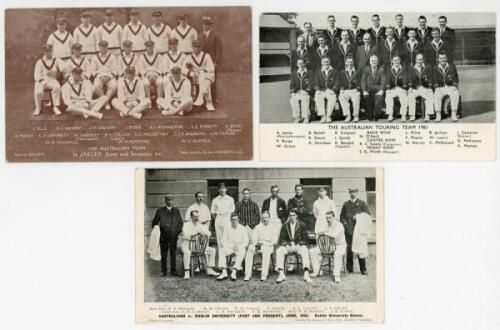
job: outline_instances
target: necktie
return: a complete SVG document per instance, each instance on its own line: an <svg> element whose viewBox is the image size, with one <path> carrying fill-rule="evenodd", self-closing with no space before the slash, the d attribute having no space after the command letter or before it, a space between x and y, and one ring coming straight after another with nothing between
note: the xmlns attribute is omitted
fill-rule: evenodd
<svg viewBox="0 0 500 330"><path fill-rule="evenodd" d="M369 51L369 46L365 46L365 51L367 55Z"/></svg>

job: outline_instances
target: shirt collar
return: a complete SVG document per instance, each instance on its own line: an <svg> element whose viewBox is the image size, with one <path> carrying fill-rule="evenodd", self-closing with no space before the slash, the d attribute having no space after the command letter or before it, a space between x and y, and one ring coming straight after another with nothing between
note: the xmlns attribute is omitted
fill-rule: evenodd
<svg viewBox="0 0 500 330"><path fill-rule="evenodd" d="M449 66L448 62L445 67L443 67L439 64L438 66L442 71L446 71L449 67Z"/></svg>

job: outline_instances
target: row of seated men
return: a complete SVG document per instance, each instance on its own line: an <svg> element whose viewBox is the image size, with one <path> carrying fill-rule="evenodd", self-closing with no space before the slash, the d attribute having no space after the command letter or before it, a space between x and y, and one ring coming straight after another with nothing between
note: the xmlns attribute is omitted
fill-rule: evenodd
<svg viewBox="0 0 500 330"><path fill-rule="evenodd" d="M431 115L435 115L435 121L440 122L442 110L446 111L447 106L443 106L444 100L449 99L451 106L451 118L453 122L459 120L457 115L460 97L458 87L459 82L457 70L454 64L449 63L447 53L438 53L438 61L436 65L426 64L424 53L416 53L415 58L415 64L406 66L402 65L402 56L398 54L392 54L390 66L381 65L378 55L372 54L369 58L369 63L361 69L355 67L353 56L345 56L343 69L337 70L331 65L331 57L321 57L321 67L314 70L309 70L304 59L297 59L297 70L292 73L290 84L290 102L295 123L308 123L311 115L310 107L311 99L314 99L316 113L320 118L321 123L328 123L332 121L332 115L338 101L346 122L352 121L359 122L361 106L366 114L369 121L376 121L383 116L384 108L389 122L394 121L395 98L399 101L400 107L401 121L406 121L409 113L409 120L413 122L416 118L416 107L418 100L423 104L424 120L429 121Z"/></svg>
<svg viewBox="0 0 500 330"><path fill-rule="evenodd" d="M358 253L361 274L366 275L367 240L371 231L371 219L365 202L357 198L357 189L349 189L350 199L343 205L340 217L336 216L336 205L327 195L325 187L318 190L318 198L311 209L316 217L314 231L318 244L311 244L310 237L304 218L309 212L309 207L302 195L303 190L301 185L296 185L296 196L289 202L290 206L299 206L286 210L286 204L277 194L279 190L276 185L271 188L271 197L265 200L261 212L257 204L251 200L249 188L243 191L243 199L235 206L232 198L225 193L225 187L220 188L220 195L213 200L211 210L203 202L203 194L199 192L195 194L196 202L187 209L184 223L178 209L173 206L173 198L170 194L165 197L165 206L158 209L152 222L152 227L159 226L161 231L160 241L161 251L162 275L166 277L167 253L170 249L170 266L172 275L176 274L176 262L175 253L179 248L183 253L184 279L190 279L191 255L190 241L197 235L210 236L211 212L215 217L215 224L217 239L217 248L207 246L204 252L206 259L206 271L208 275L217 276L218 281L229 278L236 281L238 270L242 270L242 263L245 262L245 282L252 277L254 255L258 252L262 255L261 270L261 281L267 280L271 257L274 253L276 262L275 269L279 274L277 282L286 280L284 269L290 270L285 263L288 254L294 254L292 258L300 257L306 282L311 282L310 277L320 276L322 260L319 241L324 234L333 240L336 247L333 265L334 281L339 282L343 256L347 253L347 271L352 272L352 253ZM222 273L214 271L216 254L218 254L218 267ZM234 266L229 263L227 259L234 255Z"/></svg>
<svg viewBox="0 0 500 330"><path fill-rule="evenodd" d="M147 40L144 44L146 51L142 54L132 53L133 43L129 40L123 41L123 53L114 55L109 50L109 43L105 40L99 41L99 53L90 57L84 57L82 53L82 45L77 43L72 45L72 56L65 61L53 56L53 46L49 44L44 45L43 50L44 56L37 61L34 74L35 84L34 92L35 104L33 115L40 114L45 90L50 91L54 114L60 115L60 84L63 83L63 101L68 111L80 114L84 117L102 118L101 108L108 110L112 107L119 111L121 116L128 116L140 119L143 111L151 107L153 92L157 106L163 115L181 115L191 110L193 106L205 106L208 111L215 111L212 99L212 85L215 81L215 68L210 55L201 50L200 43L196 40L192 41L193 53L187 55L178 51L178 41L174 38L169 40L170 49L164 56L155 51L155 41ZM79 106L69 106L74 103Z"/></svg>

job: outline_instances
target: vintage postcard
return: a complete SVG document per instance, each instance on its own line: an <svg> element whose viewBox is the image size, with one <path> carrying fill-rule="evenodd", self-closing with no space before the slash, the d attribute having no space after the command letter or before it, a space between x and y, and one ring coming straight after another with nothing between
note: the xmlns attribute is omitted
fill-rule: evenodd
<svg viewBox="0 0 500 330"><path fill-rule="evenodd" d="M136 263L136 322L153 324L212 323L299 323L307 322L379 323L384 321L384 181L382 168L209 168L205 169L136 169L136 222L135 241Z"/></svg>
<svg viewBox="0 0 500 330"><path fill-rule="evenodd" d="M10 162L165 161L227 160L252 160L252 21L250 7L220 7L65 8L41 9L9 9L5 10L6 124L6 159Z"/></svg>

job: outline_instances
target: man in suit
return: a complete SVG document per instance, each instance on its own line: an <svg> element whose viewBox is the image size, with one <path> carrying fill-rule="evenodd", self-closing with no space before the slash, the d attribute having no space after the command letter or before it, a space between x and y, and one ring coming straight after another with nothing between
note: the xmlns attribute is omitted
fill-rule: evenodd
<svg viewBox="0 0 500 330"><path fill-rule="evenodd" d="M276 239L278 239L282 224L287 220L288 215L286 202L278 196L279 192L279 187L276 185L272 185L270 189L271 196L263 201L262 209L261 207L262 212L267 211L270 215L270 223L273 227L275 231L275 235Z"/></svg>
<svg viewBox="0 0 500 330"><path fill-rule="evenodd" d="M309 122L310 112L309 108L310 100L310 94L312 90L313 82L313 78L311 72L306 68L304 60L298 58L297 62L298 70L292 72L290 83L290 102L292 110L292 116L294 120L294 123L300 123L302 119L304 124Z"/></svg>
<svg viewBox="0 0 500 330"><path fill-rule="evenodd" d="M160 228L161 272L162 276L166 276L167 270L167 257L169 251L170 253L170 272L172 275L176 275L176 253L178 237L182 230L183 226L183 221L179 209L173 206L174 197L168 193L165 197L165 206L158 209L152 222L152 228L159 224Z"/></svg>
<svg viewBox="0 0 500 330"><path fill-rule="evenodd" d="M330 63L335 65L333 50L333 49L329 47L326 43L325 37L321 35L317 37L317 39L319 46L314 51L312 58L312 66L315 74L322 70L322 59L325 57L330 59Z"/></svg>
<svg viewBox="0 0 500 330"><path fill-rule="evenodd" d="M449 96L451 104L451 117L453 122L458 121L457 113L458 109L460 95L458 90L459 80L457 70L454 64L449 64L446 53L440 53L438 56L438 64L434 69L434 78L433 80L435 89L434 100L436 115L436 121L440 121L441 119L442 102L444 97Z"/></svg>
<svg viewBox="0 0 500 330"><path fill-rule="evenodd" d="M348 32L349 34L349 39L351 43L352 44L356 47L362 45L363 45L363 35L367 32L363 29L359 28L359 17L355 15L354 14L351 18L351 27Z"/></svg>
<svg viewBox="0 0 500 330"><path fill-rule="evenodd" d="M215 23L214 19L210 16L203 16L201 20L202 31L199 35L199 40L202 46L203 52L208 53L212 59L215 69L215 82L211 86L212 98L214 103L218 105L217 86L217 75L222 54L222 44L221 39L219 35L215 30Z"/></svg>
<svg viewBox="0 0 500 330"><path fill-rule="evenodd" d="M378 49L379 53L380 60L380 64L386 68L391 66L393 55L400 54L401 50L400 44L395 38L395 30L391 27L386 27L386 39Z"/></svg>
<svg viewBox="0 0 500 330"><path fill-rule="evenodd" d="M317 113L321 118L319 123L328 123L332 122L332 116L334 107L337 101L336 93L334 89L335 87L336 73L334 69L330 64L330 58L325 57L321 60L322 66L321 71L317 71L315 82L315 101Z"/></svg>
<svg viewBox="0 0 500 330"><path fill-rule="evenodd" d="M418 27L416 30L416 37L418 41L421 46L424 46L432 40L431 31L432 33L432 28L428 26L427 25L427 20L425 16L421 15L418 19Z"/></svg>
<svg viewBox="0 0 500 330"><path fill-rule="evenodd" d="M313 27L311 22L305 22L304 25L304 33L300 35L304 38L306 47L311 50L317 48L316 32L314 28Z"/></svg>
<svg viewBox="0 0 500 330"><path fill-rule="evenodd" d="M439 54L444 53L447 55L447 58L450 58L450 48L447 42L442 40L438 28L434 28L432 31L432 36L433 40L429 43L427 45L425 49L425 53L428 65L432 66L436 66L438 63L438 58Z"/></svg>
<svg viewBox="0 0 500 330"><path fill-rule="evenodd" d="M405 123L408 107L408 74L405 68L401 64L401 57L397 55L392 58L392 66L386 69L386 95L385 99L386 107L386 114L387 112L389 122L393 121L394 103L395 98L399 99L400 105L401 121Z"/></svg>
<svg viewBox="0 0 500 330"><path fill-rule="evenodd" d="M325 31L324 36L326 43L329 47L333 49L334 45L340 41L341 33L343 31L335 26L336 22L335 16L331 15L329 15L327 19L328 23L328 26Z"/></svg>
<svg viewBox="0 0 500 330"><path fill-rule="evenodd" d="M361 83L364 105L365 110L366 108L368 120L373 121L373 120L377 121L382 111L384 99L385 83L385 73L383 67L379 66L379 61L377 55L372 55L370 58L370 65L364 68L362 75Z"/></svg>
<svg viewBox="0 0 500 330"><path fill-rule="evenodd" d="M312 56L313 52L307 49L304 37L300 36L297 39L297 48L291 51L291 62L290 60L291 68L291 72L293 72L297 70L297 60L301 59L302 60L303 60L305 65L308 70L312 70L313 69L312 64Z"/></svg>
<svg viewBox="0 0 500 330"><path fill-rule="evenodd" d="M433 72L430 66L424 64L424 56L422 53L418 53L415 58L416 64L412 67L409 68L409 89L408 96L410 120L411 121L415 120L416 106L416 101L417 97L421 97L425 105L425 116L424 121L429 122L430 115L434 114L434 106L433 102L434 98L433 87Z"/></svg>
<svg viewBox="0 0 500 330"><path fill-rule="evenodd" d="M353 122L359 122L359 116L361 96L361 71L355 68L353 57L347 57L346 60L345 69L340 71L336 80L337 81L337 85L336 89L339 90L339 97L338 97L342 110L343 114L345 117L345 122L349 122L354 117ZM353 115L352 118L349 105L349 101L351 101L353 110Z"/></svg>
<svg viewBox="0 0 500 330"><path fill-rule="evenodd" d="M423 45L417 38L417 34L414 29L410 29L408 33L409 37L405 44L401 49L401 57L404 67L413 67L415 64L415 58L417 54L423 51Z"/></svg>
<svg viewBox="0 0 500 330"><path fill-rule="evenodd" d="M438 19L439 29L439 33L441 38L445 43L449 45L449 50L448 55L449 55L453 56L456 44L455 30L447 26L447 17L445 16L440 16ZM448 62L452 63L453 57L450 57Z"/></svg>
<svg viewBox="0 0 500 330"><path fill-rule="evenodd" d="M353 261L352 244L354 228L356 224L355 215L361 213L365 213L370 214L369 210L365 202L357 197L358 193L358 188L349 188L348 191L351 198L343 204L340 216L340 222L344 225L345 231L345 236L347 244L347 271L351 273L353 272ZM358 256L361 274L367 275L366 263L364 258L360 258Z"/></svg>
<svg viewBox="0 0 500 330"><path fill-rule="evenodd" d="M363 35L363 45L357 47L356 53L356 69L361 72L363 71L364 67L369 65L369 58L373 55L378 55L378 47L372 43L372 38L368 32Z"/></svg>
<svg viewBox="0 0 500 330"><path fill-rule="evenodd" d="M367 30L367 33L369 33L372 40L372 44L377 47L379 47L385 39L385 27L381 26L380 23L380 18L378 14L374 14L371 18L373 25L372 27Z"/></svg>
<svg viewBox="0 0 500 330"><path fill-rule="evenodd" d="M332 51L333 58L333 62L332 64L336 70L342 70L345 66L345 58L349 56L354 58L357 46L357 45L350 42L349 35L349 31L343 30L341 33L341 41L335 45Z"/></svg>
<svg viewBox="0 0 500 330"><path fill-rule="evenodd" d="M309 275L310 262L309 259L309 252L307 247L308 241L308 234L306 226L303 222L298 221L295 210L290 210L288 220L281 229L279 237L279 246L276 251L276 264L278 269L279 275L276 282L280 283L287 279L286 278L284 273L285 261L285 256L290 253L297 253L301 257L304 274L304 281L308 283L312 282Z"/></svg>
<svg viewBox="0 0 500 330"><path fill-rule="evenodd" d="M404 45L408 38L407 34L409 29L408 27L404 25L404 18L402 14L399 13L395 15L395 19L394 36L396 40L399 45Z"/></svg>

